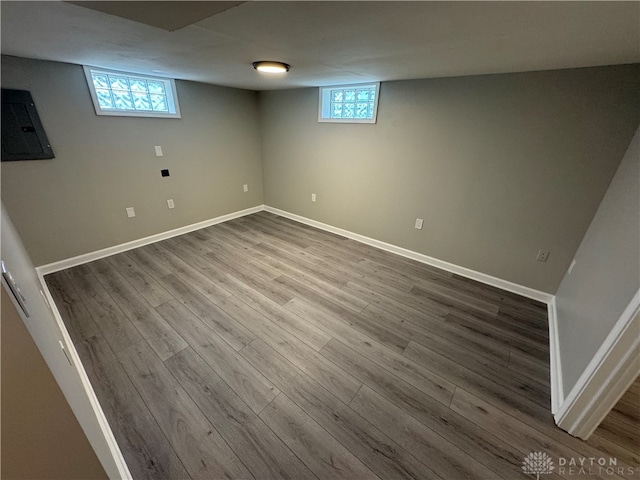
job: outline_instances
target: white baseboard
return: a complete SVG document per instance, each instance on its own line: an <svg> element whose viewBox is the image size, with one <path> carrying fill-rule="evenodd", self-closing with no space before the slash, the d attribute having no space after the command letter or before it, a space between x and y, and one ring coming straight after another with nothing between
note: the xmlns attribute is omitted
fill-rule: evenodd
<svg viewBox="0 0 640 480"><path fill-rule="evenodd" d="M100 429L109 449L109 452L115 464L118 471L118 478L122 480L133 480L123 455L112 431L82 363L73 342L50 292L42 274L40 272L36 272L40 283L42 295L54 318L58 329L63 339L64 346L72 363L71 367L75 369L80 378L81 384L86 394Z"/></svg>
<svg viewBox="0 0 640 480"><path fill-rule="evenodd" d="M635 295L569 394L555 414L556 425L573 435L586 440L593 432L637 377L640 371L640 303L640 289Z"/></svg>
<svg viewBox="0 0 640 480"><path fill-rule="evenodd" d="M258 212L264 209L263 205L262 205L218 217L140 239L45 265L35 268L41 287L41 291L54 317L68 353L79 376L82 384L108 447L119 474L118 478L125 480L133 479L128 467L111 429L82 363L44 279L44 275L89 262L162 240L180 235L236 218Z"/></svg>
<svg viewBox="0 0 640 480"><path fill-rule="evenodd" d="M36 271L41 275L45 275L76 266L143 246L187 233L220 223L251 214L264 210L264 205L253 207L196 223L128 242L92 252L36 267Z"/></svg>
<svg viewBox="0 0 640 480"><path fill-rule="evenodd" d="M413 251L384 242L339 228L269 206L265 206L264 210L296 221L355 240L410 259L433 266L452 273L532 299L548 304L552 301L553 295L511 282L444 261Z"/></svg>
<svg viewBox="0 0 640 480"><path fill-rule="evenodd" d="M264 210L277 215L333 233L406 257L519 295L546 303L548 307L550 353L550 379L552 412L557 425L571 434L580 438L587 439L636 378L640 370L640 290L635 296L568 396L564 398L564 391L558 330L558 316L555 296L425 255L269 206L265 206Z"/></svg>
<svg viewBox="0 0 640 480"><path fill-rule="evenodd" d="M400 247L323 223L285 211L264 205L257 206L175 229L81 255L36 267L38 274L45 275L86 263L190 232L230 220L265 210L278 215L376 247L444 270L464 277L548 304L552 301L553 295L479 272Z"/></svg>
<svg viewBox="0 0 640 480"><path fill-rule="evenodd" d="M564 401L564 391L562 375L561 358L561 354L559 345L558 326L556 299L554 297L548 305L549 338L550 354L550 378L551 400L551 408L552 414L555 414L560 408Z"/></svg>
<svg viewBox="0 0 640 480"><path fill-rule="evenodd" d="M541 302L548 304L550 352L550 371L552 412L558 426L575 436L586 439L599 424L610 409L624 393L637 376L640 369L640 339L637 334L640 329L640 290L635 296L566 399L564 395L558 333L558 322L555 298L553 295L444 261L416 252L266 205L254 207L114 246L37 267L37 271L49 302L54 305L43 280L44 275L72 267L237 218L265 210L271 213L370 245L395 254ZM114 455L126 477L128 472L105 418L67 333L65 339L93 404L99 419L106 425L105 435L113 444ZM61 326L63 324L54 306L53 310ZM67 329L60 328L65 334Z"/></svg>

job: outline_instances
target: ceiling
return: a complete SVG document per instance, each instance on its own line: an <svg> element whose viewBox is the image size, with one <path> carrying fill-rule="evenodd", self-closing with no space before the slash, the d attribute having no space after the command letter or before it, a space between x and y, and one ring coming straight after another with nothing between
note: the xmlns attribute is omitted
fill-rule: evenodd
<svg viewBox="0 0 640 480"><path fill-rule="evenodd" d="M291 1L207 2L214 5L194 7L196 2L103 2L102 11L66 2L1 1L1 50L3 54L89 65L255 90L263 90L360 82L530 71L640 62L640 2L425 2L367 1L345 2ZM257 60L279 60L291 64L291 71L283 76L267 76L252 70L251 63ZM179 16L176 8L185 10Z"/></svg>
<svg viewBox="0 0 640 480"><path fill-rule="evenodd" d="M65 0L72 4L81 6L160 28L170 31L174 31L243 3L242 1L192 1L186 0L178 1L166 0L151 9L147 1L129 0L125 1L101 1L97 0L83 1L75 1Z"/></svg>

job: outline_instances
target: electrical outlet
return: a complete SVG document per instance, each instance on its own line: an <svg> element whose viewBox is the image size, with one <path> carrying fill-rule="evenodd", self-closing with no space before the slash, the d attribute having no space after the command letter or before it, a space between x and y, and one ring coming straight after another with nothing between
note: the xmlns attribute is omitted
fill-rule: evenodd
<svg viewBox="0 0 640 480"><path fill-rule="evenodd" d="M313 193L311 195L311 200L312 202L316 202L316 195L317 194Z"/></svg>
<svg viewBox="0 0 640 480"><path fill-rule="evenodd" d="M548 250L541 250L543 249L539 250L537 256L536 255L536 260L542 262L546 262L550 254L550 251Z"/></svg>
<svg viewBox="0 0 640 480"><path fill-rule="evenodd" d="M136 216L135 213L134 207L127 207L126 210L127 215L130 219L131 218Z"/></svg>
<svg viewBox="0 0 640 480"><path fill-rule="evenodd" d="M171 209L175 208L174 200L172 199L168 199L167 202L168 208Z"/></svg>
<svg viewBox="0 0 640 480"><path fill-rule="evenodd" d="M423 227L423 219L417 218L415 222L415 229L421 230Z"/></svg>
<svg viewBox="0 0 640 480"><path fill-rule="evenodd" d="M249 188L248 189L248 184L244 184L243 186L243 190L244 192L248 192Z"/></svg>

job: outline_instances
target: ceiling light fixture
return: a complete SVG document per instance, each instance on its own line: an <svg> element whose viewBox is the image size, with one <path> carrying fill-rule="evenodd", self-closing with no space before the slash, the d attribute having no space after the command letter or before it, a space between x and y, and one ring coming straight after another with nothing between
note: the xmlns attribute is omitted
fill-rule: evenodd
<svg viewBox="0 0 640 480"><path fill-rule="evenodd" d="M282 62L272 61L257 61L252 64L254 69L261 72L268 73L287 73L290 69L290 65Z"/></svg>

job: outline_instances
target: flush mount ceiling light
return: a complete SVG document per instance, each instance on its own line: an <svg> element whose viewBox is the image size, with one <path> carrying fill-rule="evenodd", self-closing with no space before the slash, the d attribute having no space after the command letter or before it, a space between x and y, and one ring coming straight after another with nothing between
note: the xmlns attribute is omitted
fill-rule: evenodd
<svg viewBox="0 0 640 480"><path fill-rule="evenodd" d="M257 61L252 64L254 69L261 72L268 73L285 73L289 71L290 65L282 62L272 61Z"/></svg>

